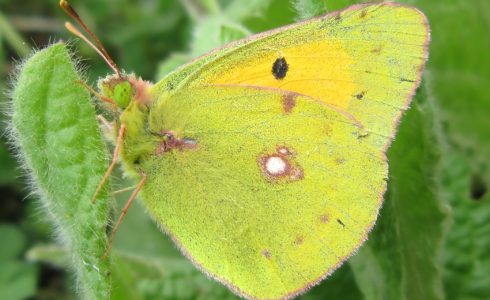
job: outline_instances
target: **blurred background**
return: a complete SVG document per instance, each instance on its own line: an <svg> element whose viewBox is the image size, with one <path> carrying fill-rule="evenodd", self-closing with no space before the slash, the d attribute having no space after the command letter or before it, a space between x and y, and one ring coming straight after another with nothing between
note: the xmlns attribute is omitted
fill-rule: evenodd
<svg viewBox="0 0 490 300"><path fill-rule="evenodd" d="M308 299L490 299L490 93L490 0L435 0L431 1L413 0L402 2L414 5L427 14L433 31L429 62L420 87L411 108L403 119L399 134L389 151L390 167L389 190L378 222L367 243L333 275L302 297ZM157 81L179 65L222 44L251 34L294 22L305 17L342 8L361 1L346 0L302 1L270 0L106 0L74 0L70 2L109 50L118 65L149 80ZM0 299L76 299L73 276L69 270L61 249L55 243L51 227L35 197L31 195L25 179L7 143L6 136L1 134L0 143ZM138 203L130 210L115 241L115 251L121 259L116 262L113 299L236 299L227 289L207 278L192 266L159 231ZM62 25L69 18L58 8L58 1L22 0L0 0L0 98L3 111L8 100L9 78L17 63L29 55L33 49L42 48L57 40L71 41L72 48L81 59L90 83L94 86L97 79L111 72L94 51L68 33ZM118 186L128 186L133 183L115 179ZM0 126L2 134L7 120L2 114Z"/></svg>

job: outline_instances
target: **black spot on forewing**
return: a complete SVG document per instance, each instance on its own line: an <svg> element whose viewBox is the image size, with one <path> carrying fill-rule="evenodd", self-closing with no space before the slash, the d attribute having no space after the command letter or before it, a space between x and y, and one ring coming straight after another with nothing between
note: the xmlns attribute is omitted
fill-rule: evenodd
<svg viewBox="0 0 490 300"><path fill-rule="evenodd" d="M337 222L344 227L345 227L345 224L339 219L337 219Z"/></svg>
<svg viewBox="0 0 490 300"><path fill-rule="evenodd" d="M287 63L285 58L284 57L280 57L275 60L272 66L272 73L275 79L280 80L282 80L286 75L288 71L289 66Z"/></svg>

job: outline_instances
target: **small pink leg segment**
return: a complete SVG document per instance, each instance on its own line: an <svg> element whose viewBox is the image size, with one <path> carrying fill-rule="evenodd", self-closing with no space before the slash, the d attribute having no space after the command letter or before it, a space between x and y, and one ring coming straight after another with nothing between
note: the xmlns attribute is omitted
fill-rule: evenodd
<svg viewBox="0 0 490 300"><path fill-rule="evenodd" d="M147 175L143 173L140 181L123 208L120 215L115 224L108 242L108 246L104 254L104 258L105 257L110 253L115 235L121 224L123 219L127 213L130 206L131 206L137 195L143 186L147 179Z"/></svg>
<svg viewBox="0 0 490 300"><path fill-rule="evenodd" d="M125 130L125 125L121 124L118 135L112 161L104 175L92 199L92 203L95 203L97 197L111 173L115 165L116 165L121 145L122 144Z"/></svg>

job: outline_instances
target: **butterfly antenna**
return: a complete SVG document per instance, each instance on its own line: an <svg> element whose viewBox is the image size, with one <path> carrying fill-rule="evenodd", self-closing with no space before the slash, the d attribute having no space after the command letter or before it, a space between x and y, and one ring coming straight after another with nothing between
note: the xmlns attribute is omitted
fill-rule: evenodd
<svg viewBox="0 0 490 300"><path fill-rule="evenodd" d="M83 40L93 48L106 62L114 71L118 77L121 77L121 73L117 66L103 45L93 32L90 30L70 4L65 0L60 0L59 4L61 8L81 26L85 31L95 42L94 44L70 23L68 22L65 23L65 27L73 34L77 36Z"/></svg>
<svg viewBox="0 0 490 300"><path fill-rule="evenodd" d="M95 90L89 85L83 81L81 80L76 80L75 83L80 84L92 94L96 96L100 100L109 104L113 107L116 112L117 110L117 106L116 102L112 99L103 95Z"/></svg>

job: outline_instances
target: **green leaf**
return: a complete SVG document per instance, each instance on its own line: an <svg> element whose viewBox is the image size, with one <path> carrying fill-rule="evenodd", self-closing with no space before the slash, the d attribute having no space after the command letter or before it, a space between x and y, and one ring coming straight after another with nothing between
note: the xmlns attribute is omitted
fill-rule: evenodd
<svg viewBox="0 0 490 300"><path fill-rule="evenodd" d="M217 0L181 0L182 4L185 8L189 16L196 22L201 18L208 15L218 15L221 9L219 4Z"/></svg>
<svg viewBox="0 0 490 300"><path fill-rule="evenodd" d="M3 262L0 271L0 299L20 300L35 296L37 281L37 270L36 266L28 264L24 262L16 261L11 261L7 262Z"/></svg>
<svg viewBox="0 0 490 300"><path fill-rule="evenodd" d="M11 156L3 139L0 139L0 185L5 185L10 184L14 185L17 181L17 177L19 176L18 172L16 168L15 160L13 160Z"/></svg>
<svg viewBox="0 0 490 300"><path fill-rule="evenodd" d="M440 194L449 201L452 208L453 221L449 230L443 254L444 265L444 283L447 299L490 299L490 257L487 252L490 247L490 196L488 191L490 186L490 100L490 57L487 52L490 47L490 2L483 0L467 1L461 0L451 1L449 6L447 1L436 1L418 1L420 8L426 12L432 25L432 43L428 77L430 101L433 105L439 126L435 128L442 151L441 171L437 178L440 183ZM454 26L456 20L465 26Z"/></svg>
<svg viewBox="0 0 490 300"><path fill-rule="evenodd" d="M155 77L157 81L163 78L167 75L175 70L179 67L190 61L190 57L186 54L180 53L173 53L163 61L159 63L157 72Z"/></svg>
<svg viewBox="0 0 490 300"><path fill-rule="evenodd" d="M105 299L109 297L111 285L108 259L102 259L106 246L106 229L108 214L108 189L104 189L99 195L96 204L92 203L91 199L107 167L107 153L99 132L94 109L87 91L80 85L75 83L79 78L64 44L58 43L36 53L21 66L12 96L11 128L15 142L24 160L24 165L31 178L45 212L50 218L56 228L60 242L69 250L72 265L76 273L80 293L84 299Z"/></svg>
<svg viewBox="0 0 490 300"><path fill-rule="evenodd" d="M439 153L433 142L433 120L430 106L425 99L422 89L411 108L404 117L395 141L388 152L390 163L390 180L383 207L378 221L366 244L362 246L358 254L352 257L349 261L355 272L356 279L366 299L444 299L440 259L440 252L445 230L444 223L446 215L437 195L437 183L433 175L438 169Z"/></svg>
<svg viewBox="0 0 490 300"><path fill-rule="evenodd" d="M217 15L219 16L212 16L204 18L197 23L194 33L194 38L192 44L192 56L196 57L222 45L246 36L250 33L246 28L237 23L232 22L226 19L226 16Z"/></svg>
<svg viewBox="0 0 490 300"><path fill-rule="evenodd" d="M21 231L12 225L0 224L0 236L2 239L2 246L0 249L0 262L8 261L9 260L16 259L25 246L26 241L24 236Z"/></svg>
<svg viewBox="0 0 490 300"><path fill-rule="evenodd" d="M191 55L192 57L196 57L201 55L220 45L221 45L220 33L220 29L222 22L221 18L215 17L211 17L209 18L205 18L199 21L195 27L193 37Z"/></svg>
<svg viewBox="0 0 490 300"><path fill-rule="evenodd" d="M199 2L205 9L208 14L214 14L219 13L220 9L220 7L217 0L199 0Z"/></svg>
<svg viewBox="0 0 490 300"><path fill-rule="evenodd" d="M303 300L332 299L353 300L362 299L363 296L356 284L353 272L348 264L345 264L337 270L330 276L323 281L317 286L298 298L298 299Z"/></svg>
<svg viewBox="0 0 490 300"><path fill-rule="evenodd" d="M53 244L47 244L43 245L38 245L32 248L26 253L26 257L27 257L29 261L42 262L47 263L51 265L61 269L70 267L70 261L69 256L65 248L62 248L61 246Z"/></svg>
<svg viewBox="0 0 490 300"><path fill-rule="evenodd" d="M0 10L0 36L3 36L6 42L16 51L19 56L25 56L29 54L29 46L23 38L11 23L4 14Z"/></svg>
<svg viewBox="0 0 490 300"><path fill-rule="evenodd" d="M297 19L299 20L303 20L317 16L325 12L327 8L327 6L326 1L310 0L292 0L292 3L298 15Z"/></svg>
<svg viewBox="0 0 490 300"><path fill-rule="evenodd" d="M223 24L222 23L220 30L220 40L222 45L241 39L246 37L250 35L251 33L249 30L239 24L232 22L227 22Z"/></svg>
<svg viewBox="0 0 490 300"><path fill-rule="evenodd" d="M247 18L243 19L241 23L253 33L257 33L262 32L293 23L296 16L294 9L290 6L290 1L280 0L269 0L268 6L262 8L262 10L258 13L251 13Z"/></svg>
<svg viewBox="0 0 490 300"><path fill-rule="evenodd" d="M152 257L148 255L142 256L138 254L125 253L117 251L118 260L116 260L117 267L114 276L116 281L119 285L115 285L114 294L112 299L215 299L239 299L228 290L228 289L216 282L206 277L183 257L176 258Z"/></svg>
<svg viewBox="0 0 490 300"><path fill-rule="evenodd" d="M23 233L17 228L12 225L0 224L0 236L2 239L2 246L0 250L0 299L19 300L34 296L36 290L37 280L37 266L18 260L26 244L26 239Z"/></svg>
<svg viewBox="0 0 490 300"><path fill-rule="evenodd" d="M232 20L239 22L251 17L256 16L254 17L262 16L272 0L251 0L247 1L237 0L233 0L226 6L224 14Z"/></svg>

